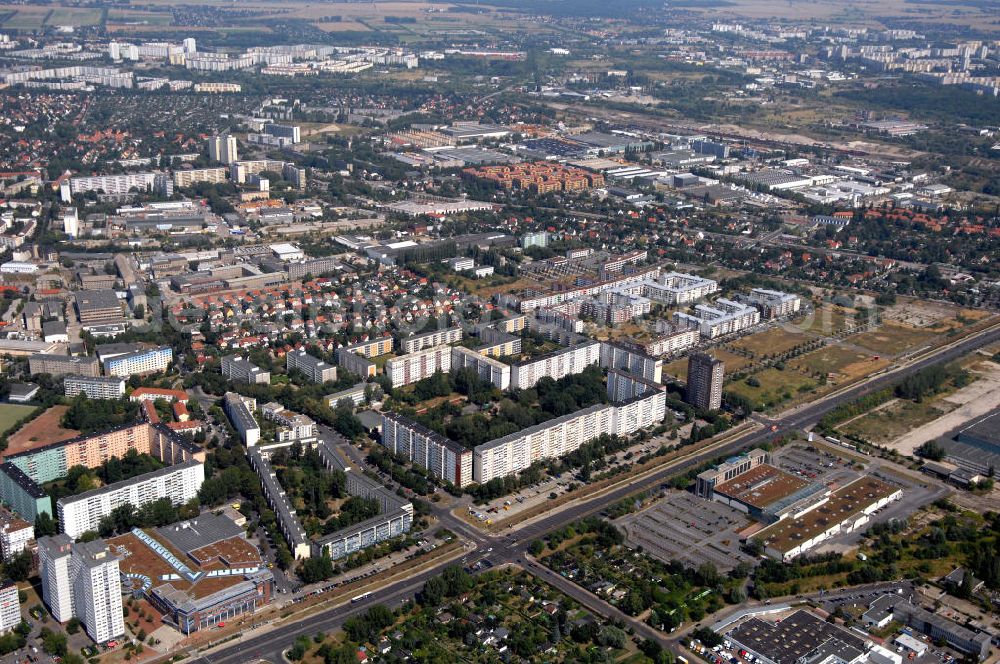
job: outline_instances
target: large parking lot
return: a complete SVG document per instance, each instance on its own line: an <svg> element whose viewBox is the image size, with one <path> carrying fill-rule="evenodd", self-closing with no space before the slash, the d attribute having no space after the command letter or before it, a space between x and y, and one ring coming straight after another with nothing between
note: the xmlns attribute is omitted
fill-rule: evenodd
<svg viewBox="0 0 1000 664"><path fill-rule="evenodd" d="M847 463L839 457L826 452L819 451L815 448L811 449L807 443L793 443L774 452L772 456L772 463L779 468L808 480L825 484L835 483L844 484L856 478L858 473L850 470Z"/></svg>
<svg viewBox="0 0 1000 664"><path fill-rule="evenodd" d="M740 551L738 533L750 523L746 515L718 502L704 500L686 492L670 492L667 496L641 512L623 517L617 523L625 532L629 543L666 562L676 560L693 567L711 561L721 573L727 571L744 561L752 564L752 558Z"/></svg>

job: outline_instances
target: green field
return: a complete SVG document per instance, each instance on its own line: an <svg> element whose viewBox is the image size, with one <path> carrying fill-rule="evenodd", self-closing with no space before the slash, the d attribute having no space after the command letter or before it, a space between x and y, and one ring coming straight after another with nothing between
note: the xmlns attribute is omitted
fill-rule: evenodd
<svg viewBox="0 0 1000 664"><path fill-rule="evenodd" d="M929 402L917 403L905 400L897 401L883 408L874 410L838 428L840 432L861 438L875 444L883 445L890 442L912 430L955 409L955 406L939 398Z"/></svg>
<svg viewBox="0 0 1000 664"><path fill-rule="evenodd" d="M108 23L137 24L159 26L164 26L171 25L173 21L173 17L170 13L160 12L148 12L132 10L114 9L108 11Z"/></svg>
<svg viewBox="0 0 1000 664"><path fill-rule="evenodd" d="M817 385L816 381L809 378L800 373L789 368L783 371L772 368L758 372L752 376L758 382L760 386L750 386L745 380L735 381L726 385L726 390L747 397L756 406L768 407L786 402L792 401L801 394L813 390Z"/></svg>
<svg viewBox="0 0 1000 664"><path fill-rule="evenodd" d="M4 21L3 28L7 29L26 30L36 30L41 29L50 10L47 8L36 8L26 9L22 8L17 10L13 16Z"/></svg>
<svg viewBox="0 0 1000 664"><path fill-rule="evenodd" d="M0 404L0 435L7 433L17 422L35 410L34 406L8 404Z"/></svg>
<svg viewBox="0 0 1000 664"><path fill-rule="evenodd" d="M890 323L887 323L876 330L855 335L848 339L853 343L868 348L877 353L895 355L932 342L941 338L941 334L937 332Z"/></svg>
<svg viewBox="0 0 1000 664"><path fill-rule="evenodd" d="M98 25L103 21L103 10L97 9L54 8L51 14L46 21L45 25L52 26L68 25L79 27Z"/></svg>

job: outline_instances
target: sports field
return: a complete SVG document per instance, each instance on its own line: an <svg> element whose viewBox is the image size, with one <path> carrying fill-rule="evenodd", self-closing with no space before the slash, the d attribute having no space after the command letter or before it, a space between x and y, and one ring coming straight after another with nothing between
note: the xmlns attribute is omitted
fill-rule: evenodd
<svg viewBox="0 0 1000 664"><path fill-rule="evenodd" d="M50 408L33 420L29 422L17 432L10 436L5 454L15 454L72 438L79 435L79 431L66 429L61 426L62 417L69 408L64 405L57 405Z"/></svg>
<svg viewBox="0 0 1000 664"><path fill-rule="evenodd" d="M34 406L7 404L0 404L0 435L8 432L14 425L17 422L35 410Z"/></svg>

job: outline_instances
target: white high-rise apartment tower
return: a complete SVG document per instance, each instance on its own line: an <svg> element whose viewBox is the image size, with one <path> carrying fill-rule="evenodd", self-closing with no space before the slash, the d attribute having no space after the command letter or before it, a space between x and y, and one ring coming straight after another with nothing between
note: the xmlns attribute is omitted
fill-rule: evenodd
<svg viewBox="0 0 1000 664"><path fill-rule="evenodd" d="M121 594L121 583L118 559L103 540L75 544L66 533L51 537L43 537L38 540L39 565L43 592L43 599L57 621L64 623L74 617L80 618L89 636L96 642L102 643L125 634Z"/></svg>
<svg viewBox="0 0 1000 664"><path fill-rule="evenodd" d="M22 619L17 585L12 581L8 580L0 584L0 634L4 634L20 624Z"/></svg>
<svg viewBox="0 0 1000 664"><path fill-rule="evenodd" d="M89 636L97 643L103 643L125 633L118 559L110 550L104 540L96 540L91 542L74 544L70 567L73 584L74 603L77 615L83 623Z"/></svg>
<svg viewBox="0 0 1000 664"><path fill-rule="evenodd" d="M219 135L208 138L208 145L209 156L212 161L228 164L238 161L238 154L237 141L235 137L230 135Z"/></svg>
<svg viewBox="0 0 1000 664"><path fill-rule="evenodd" d="M55 536L39 538L37 542L39 563L39 571L42 583L43 599L50 611L58 622L65 623L74 616L73 596L70 571L73 540L64 533Z"/></svg>

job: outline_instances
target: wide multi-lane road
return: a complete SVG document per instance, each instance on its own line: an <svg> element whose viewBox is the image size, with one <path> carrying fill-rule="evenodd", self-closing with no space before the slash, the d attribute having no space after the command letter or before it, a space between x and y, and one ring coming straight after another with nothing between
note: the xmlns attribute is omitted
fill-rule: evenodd
<svg viewBox="0 0 1000 664"><path fill-rule="evenodd" d="M634 483L627 484L590 499L583 499L552 514L500 535L486 534L470 526L443 509L435 511L443 524L477 546L476 558L489 560L492 565L515 563L544 580L555 584L598 615L620 617L625 615L598 598L525 559L527 543L570 522L599 512L609 505L649 488L658 486L673 477L714 458L735 453L778 436L813 426L824 414L841 405L884 387L929 366L950 362L972 351L1000 340L1000 325L947 345L899 368L845 389L774 421L778 428L753 431L699 454L693 454L670 464ZM262 659L279 664L283 649L289 647L297 636L332 630L342 625L347 618L381 602L391 607L415 596L427 579L439 573L441 568L452 563L443 564L387 586L361 601L342 605L293 623L243 638L224 648L193 660L194 664L234 664ZM665 636L646 628L638 630L643 635L666 643Z"/></svg>

